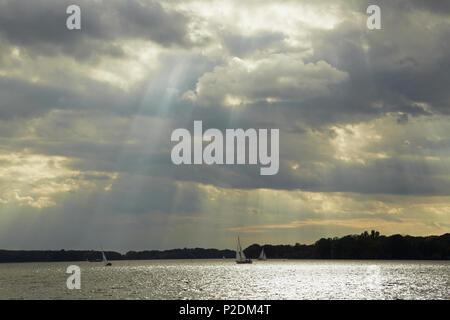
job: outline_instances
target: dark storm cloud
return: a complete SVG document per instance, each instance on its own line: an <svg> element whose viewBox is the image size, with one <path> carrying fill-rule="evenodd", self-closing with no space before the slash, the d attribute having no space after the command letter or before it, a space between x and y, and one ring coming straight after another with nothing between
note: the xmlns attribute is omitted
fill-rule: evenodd
<svg viewBox="0 0 450 320"><path fill-rule="evenodd" d="M287 128L298 125L291 120L302 121L304 125L319 128L335 123L355 123L385 116L390 113L399 113L403 120L410 116L428 116L434 113L448 114L450 110L450 92L445 88L450 81L449 30L447 20L440 15L433 14L435 10L427 10L430 16L420 16L424 9L419 6L410 5L406 2L381 2L382 18L382 30L370 31L350 14L331 30L311 30L313 55L305 59L305 64L327 62L334 70L348 75L347 80L330 83L322 82L325 89L315 96L314 78L318 73L304 80L311 85L303 92L301 87L295 88L294 84L305 76L305 70L296 71L297 77L293 77L287 84L278 86L277 78L291 77L287 69L283 70L283 64L279 63L264 69L260 63L253 72L236 72L233 65L218 70L199 81L201 92L197 97L199 103L216 109L223 102L223 98L228 93L251 101L243 103L243 110L231 111L222 111L232 117L242 117L237 121L259 124L260 113L264 113L266 118L270 118L272 125ZM248 55L260 49L268 48L266 59L273 61L277 57L271 50L288 56L289 51L280 44L283 34L263 33L246 36L222 33L224 41L232 54L240 56ZM364 14L367 7L364 2L354 2L352 6L346 4L350 12ZM301 61L293 59L286 65L295 71ZM275 97L285 101L276 101L269 104L264 100ZM322 79L331 79L334 73L330 72ZM432 22L424 29L425 18Z"/></svg>
<svg viewBox="0 0 450 320"><path fill-rule="evenodd" d="M449 57L443 54L442 48L444 36L447 32L440 28L429 33L417 25L410 25L402 32L394 32L390 30L402 29L390 24L390 20L384 19L384 29L377 34L364 31L358 26L350 24L344 24L340 26L333 32L323 34L315 39L315 59L322 59L341 70L348 72L350 80L338 87L335 94L329 97L320 97L318 101L311 101L310 105L315 104L319 106L321 111L329 110L332 117L340 117L347 114L353 116L360 114L363 121L365 113L374 117L391 112L400 112L412 115L427 115L430 111L448 113L450 104L450 93L444 89L449 80ZM416 102L424 102L430 104L431 110L426 110ZM405 50L406 46L416 47L414 51ZM401 20L402 11L395 18ZM404 46L396 43L403 42ZM365 50L362 46L369 46Z"/></svg>
<svg viewBox="0 0 450 320"><path fill-rule="evenodd" d="M33 84L27 81L23 81L15 79L0 77L0 94L2 98L0 101L0 119L8 119L14 117L32 117L46 112L56 107L57 107L57 101L64 96L67 90L63 88L59 88L51 86L46 86Z"/></svg>
<svg viewBox="0 0 450 320"><path fill-rule="evenodd" d="M411 1L403 0L405 1L400 1L401 4L400 4L402 8L408 7L412 9L415 8L423 9L428 10L433 13L441 15L450 15L450 4L448 1L438 0L426 0L428 1L420 0L415 0Z"/></svg>
<svg viewBox="0 0 450 320"><path fill-rule="evenodd" d="M21 139L14 144L19 147L50 155L61 155L73 158L72 166L77 169L140 174L151 177L167 176L174 180L198 182L226 187L253 188L301 189L314 191L409 194L444 194L450 189L445 166L431 172L432 164L412 162L408 159L372 161L365 165L344 163L335 159L332 153L319 153L317 144L302 146L302 156L288 151L282 155L280 173L273 177L260 177L258 167L174 167L170 161L170 130L179 127L191 128L194 120L204 120L205 128L281 128L282 150L292 150L308 130L327 131L328 126L374 120L390 113L398 113L398 125L407 125L407 119L449 112L449 91L445 89L449 82L448 30L442 17L431 15L436 23L428 29L408 15L419 7L402 11L402 7L384 2L382 6L383 30L370 31L348 18L330 30L311 30L312 47L314 54L306 61L284 52L267 56L253 74L237 63L227 66L222 59L215 59L199 54L174 53L160 56L157 70L125 92L110 85L72 75L70 69L54 84L37 84L10 78L0 78L0 115L2 119L39 117L54 109L100 114L112 114L128 118L130 131L136 116L152 116L171 120L162 129L148 128L148 134L162 138L159 144L145 145L142 138L134 146L124 145L128 132L109 140L104 138L101 143L92 138L88 141L82 139L82 129L62 141L55 141L50 137L62 128L70 128L71 117L51 123L45 135L43 127L35 131L41 141ZM104 44L120 38L143 38L165 45L187 45L185 31L188 18L162 8L160 4L135 2L80 3L83 11L83 30L80 34L67 32L65 28L65 3L55 6L27 5L22 1L4 1L2 10L1 31L10 42L38 50L48 45L72 51L71 37L80 37L81 41L98 41ZM281 42L286 36L277 32L262 32L249 36L222 32L220 40L233 55L247 56L261 49L285 50ZM195 88L199 84L207 85L198 97L206 96L204 106L181 99L182 94ZM234 109L220 105L227 93L247 97L252 101ZM297 141L284 142L283 134L299 133ZM291 161L302 164L299 175L291 170ZM48 15L40 27L35 27L43 15ZM282 100L270 103L265 100L272 97ZM17 26L14 17L26 23ZM277 81L288 76L289 82ZM112 127L105 136L115 131ZM430 105L428 110L422 103Z"/></svg>
<svg viewBox="0 0 450 320"><path fill-rule="evenodd" d="M327 94L317 90L313 85L307 90L293 86L268 86L264 84L278 76L293 76L287 72L289 65L285 66L286 71L278 72L279 65L275 64L259 72L258 78L236 78L229 81L242 81L241 87L249 87L243 93L252 98L258 97L262 99L248 105L239 115L248 118L247 123L251 123L258 113L264 111L267 97L281 97L291 101L272 103L267 113L283 114L283 120L300 118L310 126L323 126L328 124L363 121L392 112L400 112L414 116L430 114L417 101L429 103L433 111L448 113L449 94L445 87L449 80L449 57L440 53L450 51L444 39L449 35L445 28L439 24L431 31L424 30L419 23L411 22L403 11L387 4L383 6L383 29L372 33L353 23L345 22L332 30L313 32L314 56L305 62L318 63L322 60L330 64L330 68L336 68L335 73L349 74L348 80L328 85L325 81L321 85L331 91ZM62 42L69 54L87 57L92 52L89 45L70 47L74 43L63 35L83 37L84 41L100 41L107 54L120 56L123 49L107 42L114 37L148 35L153 41L159 37L152 34L160 28L144 24L160 20L159 18L145 19L146 15L157 14L165 21L175 20L180 23L184 19L175 19L158 4L146 2L146 8L141 8L142 4L133 2L126 6L116 1L95 5L93 10L88 10L86 30L78 35L50 25L56 21L56 9L50 9L41 29L32 27L46 6L40 6L31 15L32 9L20 2L4 2L11 7L1 11L6 16L14 17L19 12L30 12L30 22L24 26L14 25L10 19L2 20L5 26L1 28L11 41L36 46L47 43L57 45ZM165 115L180 117L190 116L191 112L201 114L205 108L193 108L172 98L168 98L166 89L172 85L170 75L176 74L177 89L181 93L193 88L204 72L212 70L211 62L204 58L186 59L174 56L168 58L150 83L146 80L125 94L101 84L96 90L89 90L85 93L73 92L77 96L80 105L119 111L123 114L132 114L138 111L144 114L155 115L161 110L157 107L164 103ZM240 55L271 46L281 51L280 42L284 36L280 33L263 32L250 36L242 36L232 33L225 33L221 35L231 52ZM17 99L22 106L3 111L6 116L16 113L34 115L26 105L26 96ZM43 108L64 108L60 102L51 100L54 89L48 88L51 92ZM228 91L212 86L207 91L212 95ZM174 39L180 43L181 37L161 34L161 39ZM417 51L406 51L405 46L416 43ZM216 108L214 100L208 99L206 103L211 108ZM95 82L87 82L85 88L97 88ZM84 79L73 78L73 82L83 85ZM426 62L422 51L426 50L435 56L426 56ZM29 89L36 92L40 86L29 85ZM290 62L292 68L299 63L293 58ZM145 98L138 107L136 97ZM220 112L232 117L231 112L226 109ZM290 122L282 122L279 126L290 127ZM398 14L384 14L394 8ZM334 73L329 72L323 79L330 79ZM222 81L225 75L218 73L217 78ZM165 28L163 23L161 29L170 32L171 28ZM367 51L362 47L366 44L370 47ZM12 88L11 101L16 91ZM102 100L111 96L115 97L107 101ZM62 100L74 100L65 96ZM94 97L101 92L101 98ZM44 89L40 95L47 94ZM402 23L408 26L401 28Z"/></svg>
<svg viewBox="0 0 450 320"><path fill-rule="evenodd" d="M2 97L0 101L0 118L4 120L14 118L30 118L43 115L52 110L90 110L94 112L113 112L117 114L128 114L133 112L138 106L134 95L126 95L120 90L107 84L84 78L66 78L68 81L63 84L49 84L33 83L28 81L12 78L0 77L0 93ZM77 80L81 80L77 85L73 82Z"/></svg>
<svg viewBox="0 0 450 320"><path fill-rule="evenodd" d="M263 188L285 190L294 190L299 189L304 191L323 192L346 192L368 194L376 194L446 196L450 195L450 179L446 176L448 169L446 165L439 166L423 161L387 159L370 162L365 165L340 162L334 162L325 168L321 165L316 165L312 163L303 163L297 171L293 171L287 162L282 161L278 175L261 177L258 166L242 166L230 167L220 166L178 167L174 168L169 165L164 170L164 176L170 176L175 179L181 181L199 182L225 188L251 189L258 188ZM154 168L146 173L159 176L163 167Z"/></svg>
<svg viewBox="0 0 450 320"><path fill-rule="evenodd" d="M60 1L48 0L40 1L12 0L0 2L0 32L10 43L27 48L31 54L53 55L57 53L74 56L80 59L84 59L94 55L108 55L116 57L124 56L123 50L114 43L123 39L139 39L150 40L165 46L177 45L184 46L190 45L186 35L189 19L180 13L165 10L159 3L134 0L125 2L116 0L104 1L78 1L77 5L81 6L82 30L78 31L69 31L66 27L66 20L68 16L65 9L74 2L70 1Z"/></svg>
<svg viewBox="0 0 450 320"><path fill-rule="evenodd" d="M59 67L54 71L49 73L47 81L34 83L26 79L21 79L0 76L0 119L40 117L52 110L58 110L89 111L96 115L101 113L105 115L112 114L122 117L132 117L138 115L142 115L162 117L185 117L191 110L185 102L179 100L178 94L193 88L199 76L212 69L213 65L211 60L201 54L193 54L170 54L159 57L157 61L159 65L153 75L144 77L143 81L138 82L127 91L106 82L97 81L85 76L72 72L72 70ZM179 93L173 96L169 90L174 90ZM61 121L71 122L69 118Z"/></svg>

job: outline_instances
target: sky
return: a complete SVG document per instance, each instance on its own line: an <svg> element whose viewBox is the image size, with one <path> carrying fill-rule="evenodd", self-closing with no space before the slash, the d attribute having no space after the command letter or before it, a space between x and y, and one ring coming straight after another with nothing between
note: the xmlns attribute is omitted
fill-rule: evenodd
<svg viewBox="0 0 450 320"><path fill-rule="evenodd" d="M356 234L374 229L384 234L439 235L450 231L450 1L399 0L395 1L336 0L310 1L162 1L76 0L81 9L81 30L66 29L66 8L75 2L63 0L0 0L0 249L112 249L117 251L194 247L234 248L238 234L244 247L253 243L268 244L313 243L320 238ZM174 165L171 160L171 132L178 127L192 130L194 120L203 120L203 128L278 128L280 133L280 169L277 175L261 176L257 165ZM368 30L366 8L373 3L381 7L381 30Z"/></svg>

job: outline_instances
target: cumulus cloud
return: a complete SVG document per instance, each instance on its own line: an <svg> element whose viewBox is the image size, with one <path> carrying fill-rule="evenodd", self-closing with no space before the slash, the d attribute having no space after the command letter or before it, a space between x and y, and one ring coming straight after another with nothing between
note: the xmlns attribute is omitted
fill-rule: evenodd
<svg viewBox="0 0 450 320"><path fill-rule="evenodd" d="M315 64L304 64L301 60L285 55L274 55L259 61L247 61L233 58L227 66L215 68L213 72L204 74L198 81L195 92L189 91L184 96L203 106L213 105L236 106L249 104L262 101L269 102L282 102L291 101L300 102L320 96L326 96L330 91L329 86L345 81L347 77L345 73L334 68L325 62L320 61Z"/></svg>

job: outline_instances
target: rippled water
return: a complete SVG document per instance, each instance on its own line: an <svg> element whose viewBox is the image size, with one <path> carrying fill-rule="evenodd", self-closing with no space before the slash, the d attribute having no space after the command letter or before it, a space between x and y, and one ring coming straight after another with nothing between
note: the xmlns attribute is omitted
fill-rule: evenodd
<svg viewBox="0 0 450 320"><path fill-rule="evenodd" d="M434 261L388 261L282 260L256 261L250 265L238 265L232 260L157 260L153 261L113 261L113 267L105 267L99 263L78 262L70 263L42 263L0 264L0 299L6 299L450 299L450 262ZM69 275L65 273L67 267L73 263L81 268L81 290L67 290L66 280Z"/></svg>

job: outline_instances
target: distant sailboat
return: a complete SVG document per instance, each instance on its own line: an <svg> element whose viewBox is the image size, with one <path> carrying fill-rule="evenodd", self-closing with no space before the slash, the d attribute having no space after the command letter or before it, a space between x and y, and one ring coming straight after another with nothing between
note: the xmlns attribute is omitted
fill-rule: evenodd
<svg viewBox="0 0 450 320"><path fill-rule="evenodd" d="M108 261L104 252L102 248L102 262L105 263L105 266L112 266L112 264Z"/></svg>
<svg viewBox="0 0 450 320"><path fill-rule="evenodd" d="M267 260L267 258L264 251L264 248L262 248L262 250L258 258L258 260Z"/></svg>
<svg viewBox="0 0 450 320"><path fill-rule="evenodd" d="M247 264L252 263L252 260L247 258L246 257L243 251L241 246L239 236L238 239L236 254L236 263L241 264Z"/></svg>

